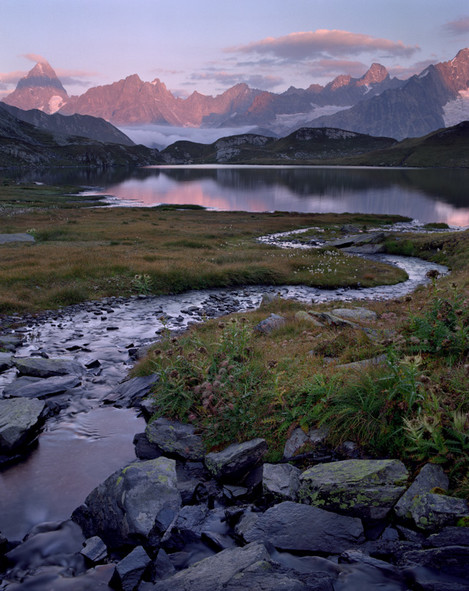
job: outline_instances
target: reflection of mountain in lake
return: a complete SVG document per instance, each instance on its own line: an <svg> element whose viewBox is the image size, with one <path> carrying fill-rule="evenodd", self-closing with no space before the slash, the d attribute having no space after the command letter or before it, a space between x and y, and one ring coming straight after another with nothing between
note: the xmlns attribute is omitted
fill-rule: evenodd
<svg viewBox="0 0 469 591"><path fill-rule="evenodd" d="M469 171L462 169L426 169L303 167L234 167L217 165L192 167L152 167L129 170L65 170L28 173L22 180L47 182L53 184L96 186L124 201L149 206L165 203L194 203L208 207L231 210L262 211L341 212L394 213L426 221L442 221L456 225L469 225L469 203L466 188L469 184Z"/></svg>

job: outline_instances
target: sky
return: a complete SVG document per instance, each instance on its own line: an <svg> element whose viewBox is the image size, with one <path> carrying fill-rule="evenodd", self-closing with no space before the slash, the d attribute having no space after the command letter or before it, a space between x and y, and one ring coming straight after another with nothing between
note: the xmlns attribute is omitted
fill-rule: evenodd
<svg viewBox="0 0 469 591"><path fill-rule="evenodd" d="M174 95L184 97L196 90L204 94L218 95L237 83L244 82L253 88L282 93L291 86L303 88L315 83L324 85L340 74L363 75L373 61L385 65L393 77L406 78L421 71L429 64L452 59L461 48L469 46L469 0L0 0L0 98L13 91L19 78L25 75L37 61L47 60L55 70L70 96L80 94L93 86L111 83L136 73L145 81L160 79Z"/></svg>

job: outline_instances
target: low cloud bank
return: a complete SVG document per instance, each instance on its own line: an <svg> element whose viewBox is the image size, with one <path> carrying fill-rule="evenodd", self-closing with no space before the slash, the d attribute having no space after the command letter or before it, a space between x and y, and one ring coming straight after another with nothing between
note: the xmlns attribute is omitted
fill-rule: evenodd
<svg viewBox="0 0 469 591"><path fill-rule="evenodd" d="M159 125L146 125L142 126L132 126L120 127L118 128L137 144L142 144L148 147L162 149L177 141L184 140L208 144L212 143L218 139L223 137L251 132L255 132L255 127L250 126L231 128L226 127L222 128L195 128L175 127Z"/></svg>

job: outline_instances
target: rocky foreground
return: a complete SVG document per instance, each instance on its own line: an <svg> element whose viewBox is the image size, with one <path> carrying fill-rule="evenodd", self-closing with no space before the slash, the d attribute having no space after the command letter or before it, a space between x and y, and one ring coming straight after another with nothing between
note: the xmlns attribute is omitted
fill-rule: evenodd
<svg viewBox="0 0 469 591"><path fill-rule="evenodd" d="M327 454L322 444L323 432L295 430L286 444L283 461L273 464L263 462L268 447L262 438L231 446L221 451L206 454L201 440L191 426L159 418L134 438L137 460L119 469L92 491L67 522L38 524L21 543L1 539L2 590L37 589L97 589L152 590L159 591L280 589L284 591L324 591L366 588L436 590L469 590L466 577L469 560L469 509L465 500L445 495L449 482L440 467L427 463L414 477L398 459L363 459L353 446L343 448L341 456ZM4 399L0 403L10 405L10 424L18 417L34 426L24 428L23 439L1 424L3 452L9 444L11 451L36 431L47 407L43 400L25 395ZM18 368L43 378L16 387L35 388L68 379L81 370L50 359L16 360ZM148 405L142 400L143 378L133 378L115 395L120 404L137 404L148 417ZM306 470L295 467L305 458L295 454L307 441L312 447ZM60 375L43 377L52 371ZM21 405L29 404L27 413Z"/></svg>

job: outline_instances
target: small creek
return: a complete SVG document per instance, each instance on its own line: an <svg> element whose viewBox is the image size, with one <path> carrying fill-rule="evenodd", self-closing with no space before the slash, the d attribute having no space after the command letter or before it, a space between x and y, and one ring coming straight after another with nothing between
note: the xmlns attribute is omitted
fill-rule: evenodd
<svg viewBox="0 0 469 591"><path fill-rule="evenodd" d="M136 350L158 339L159 333L166 328L173 331L182 330L190 324L236 311L243 311L256 308L266 292L311 303L339 300L345 301L402 297L428 281L426 274L431 268L446 273L446 268L417 259L377 254L378 259L400 266L408 272L409 280L399 285L362 289L323 290L301 286L259 287L188 292L177 296L118 298L75 306L56 313L48 313L21 329L26 343L15 352L17 356L43 355L72 358L89 368L71 404L47 423L36 448L22 461L0 472L0 531L11 540L20 539L36 524L45 521L66 519L96 485L121 466L135 458L132 442L134 434L144 430L144 421L131 409L120 409L103 405L103 401L127 375L134 362ZM0 375L0 396L5 385L15 379L15 370L10 370Z"/></svg>

